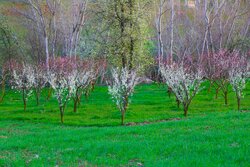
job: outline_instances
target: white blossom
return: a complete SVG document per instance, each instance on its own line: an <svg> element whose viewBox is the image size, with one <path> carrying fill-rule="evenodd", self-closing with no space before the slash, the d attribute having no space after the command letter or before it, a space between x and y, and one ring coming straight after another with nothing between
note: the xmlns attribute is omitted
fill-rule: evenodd
<svg viewBox="0 0 250 167"><path fill-rule="evenodd" d="M12 72L12 78L13 76L12 84L13 84L12 88L17 90L20 91L27 91L26 101L30 94L31 96L33 85L34 87L35 79L35 73L34 68L30 65L23 65L22 68L14 68Z"/></svg>
<svg viewBox="0 0 250 167"><path fill-rule="evenodd" d="M170 65L166 65L166 66L161 65L160 68L161 73L166 83L172 90L178 99L183 105L185 111L185 107L187 109L193 98L198 92L203 78L202 71L198 69L197 72L193 72L184 67L182 64L176 65L178 64L174 64Z"/></svg>
<svg viewBox="0 0 250 167"><path fill-rule="evenodd" d="M109 94L111 95L116 104L118 108L121 112L125 112L128 105L128 98L133 94L134 88L138 83L138 80L137 75L135 71L130 71L126 68L122 68L121 70L117 68L111 70L112 75L112 79L111 83L108 87Z"/></svg>
<svg viewBox="0 0 250 167"><path fill-rule="evenodd" d="M34 87L37 88L39 87L41 90L44 86L45 88L45 86L48 81L47 79L48 79L46 76L46 70L41 66L39 67L34 68L35 70L34 69L35 73L35 78Z"/></svg>
<svg viewBox="0 0 250 167"><path fill-rule="evenodd" d="M86 69L88 68L83 69L85 68L81 69L78 69L76 80L76 87L79 88L77 87L86 88L90 83L90 82L96 78L95 74L92 68Z"/></svg>
<svg viewBox="0 0 250 167"><path fill-rule="evenodd" d="M237 97L242 97L243 95L243 89L245 88L246 84L246 73L240 69L235 68L231 68L233 69L230 69L229 74L229 80L233 88L233 89L236 93Z"/></svg>
<svg viewBox="0 0 250 167"><path fill-rule="evenodd" d="M56 71L50 70L47 73L47 79L52 88L55 92L55 95L59 103L60 108L61 107L65 106L65 105L70 98L75 92L76 90L77 72L78 71L74 70L66 74Z"/></svg>

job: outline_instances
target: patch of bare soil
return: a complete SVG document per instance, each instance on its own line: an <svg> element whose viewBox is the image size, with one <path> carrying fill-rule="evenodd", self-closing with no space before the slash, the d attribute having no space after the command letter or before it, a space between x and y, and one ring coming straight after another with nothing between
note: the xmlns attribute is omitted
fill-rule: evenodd
<svg viewBox="0 0 250 167"><path fill-rule="evenodd" d="M159 120L148 122L150 121L140 122L136 123L138 122L131 122L124 125L126 126L141 126L151 124L159 123L163 122L178 121L182 119L180 118L168 118L170 119Z"/></svg>
<svg viewBox="0 0 250 167"><path fill-rule="evenodd" d="M0 139L5 139L9 137L6 136L0 136Z"/></svg>
<svg viewBox="0 0 250 167"><path fill-rule="evenodd" d="M245 113L250 112L250 110L243 110L240 112Z"/></svg>

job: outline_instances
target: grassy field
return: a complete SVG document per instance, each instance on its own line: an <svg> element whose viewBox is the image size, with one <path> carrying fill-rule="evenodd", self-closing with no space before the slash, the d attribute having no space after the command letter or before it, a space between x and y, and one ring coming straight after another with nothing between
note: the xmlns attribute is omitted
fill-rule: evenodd
<svg viewBox="0 0 250 167"><path fill-rule="evenodd" d="M71 101L66 110L65 121L65 125L61 125L57 103L54 97L48 101L45 100L46 91L43 96L40 106L36 106L35 99L31 98L28 102L28 110L24 112L20 94L9 90L4 101L0 106L0 166L113 166L248 166L250 162L249 156L250 152L250 111L250 85L248 84L242 104L242 110L245 112L236 112L236 101L232 90L229 95L229 106L224 106L222 96L215 100L214 91L208 92L206 88L196 96L190 107L189 116L184 119L182 109L177 109L174 97L169 98L166 93L166 89L164 86L152 85L141 85L136 88L130 107L126 115L126 123L142 122L153 123L137 126L120 127L120 114L107 93L107 87L98 86L87 101L83 99L80 107L78 113L73 113L73 105ZM173 120L162 122L157 122L157 120L167 120L165 119L178 118Z"/></svg>

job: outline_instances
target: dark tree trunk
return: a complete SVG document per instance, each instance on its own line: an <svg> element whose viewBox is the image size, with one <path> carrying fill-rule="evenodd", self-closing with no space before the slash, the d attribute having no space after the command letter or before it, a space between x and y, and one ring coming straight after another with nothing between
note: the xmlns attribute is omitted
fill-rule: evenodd
<svg viewBox="0 0 250 167"><path fill-rule="evenodd" d="M121 125L124 125L125 114L128 106L128 96L125 96L124 101L124 105L123 103L124 106L124 108L121 112L122 116L121 120L122 119Z"/></svg>
<svg viewBox="0 0 250 167"><path fill-rule="evenodd" d="M169 86L167 91L169 98L171 98L171 96L172 90Z"/></svg>
<svg viewBox="0 0 250 167"><path fill-rule="evenodd" d="M73 99L74 103L74 108L73 112L76 113L77 111L78 106L79 102L78 103L78 98L77 97Z"/></svg>
<svg viewBox="0 0 250 167"><path fill-rule="evenodd" d="M177 107L180 108L180 102L178 98L176 96Z"/></svg>
<svg viewBox="0 0 250 167"><path fill-rule="evenodd" d="M210 81L209 88L208 87L208 92L211 92L211 89L213 85L212 81Z"/></svg>
<svg viewBox="0 0 250 167"><path fill-rule="evenodd" d="M237 101L238 111L240 111L240 101L241 101L240 97L237 97Z"/></svg>
<svg viewBox="0 0 250 167"><path fill-rule="evenodd" d="M64 111L65 107L64 106L60 106L60 111L61 121L62 125L64 122Z"/></svg>
<svg viewBox="0 0 250 167"><path fill-rule="evenodd" d="M78 108L81 104L81 99L82 95L78 98L77 103Z"/></svg>
<svg viewBox="0 0 250 167"><path fill-rule="evenodd" d="M77 108L79 107L81 100L82 93L82 89L80 87L78 88L77 89L75 95L74 99L73 97L74 105L74 110L72 110L76 113L77 112Z"/></svg>
<svg viewBox="0 0 250 167"><path fill-rule="evenodd" d="M90 91L87 87L87 90L85 90L84 97L85 95L85 99L88 103L89 97L89 91Z"/></svg>
<svg viewBox="0 0 250 167"><path fill-rule="evenodd" d="M125 30L125 15L124 17L125 10L123 2L121 4L121 13L120 26L121 32L122 46L120 47L124 47L125 44L124 43L123 38ZM122 67L125 68L127 63L126 58L126 56L124 52L121 53L122 61Z"/></svg>
<svg viewBox="0 0 250 167"><path fill-rule="evenodd" d="M41 92L40 88L37 88L36 91L36 101L38 107L40 104L40 98Z"/></svg>
<svg viewBox="0 0 250 167"><path fill-rule="evenodd" d="M48 94L46 100L47 98L47 102L51 97L53 89L50 87L48 91Z"/></svg>
<svg viewBox="0 0 250 167"><path fill-rule="evenodd" d="M216 95L215 99L218 99L219 89L220 88L216 88Z"/></svg>
<svg viewBox="0 0 250 167"><path fill-rule="evenodd" d="M125 114L125 110L124 112L123 110L121 120L121 125L124 125Z"/></svg>
<svg viewBox="0 0 250 167"><path fill-rule="evenodd" d="M225 90L224 95L225 105L228 105L228 92L226 91Z"/></svg>
<svg viewBox="0 0 250 167"><path fill-rule="evenodd" d="M94 91L95 87L96 80L93 80L91 83L91 91Z"/></svg>
<svg viewBox="0 0 250 167"><path fill-rule="evenodd" d="M25 112L26 110L27 105L26 98L26 92L24 88L22 91L23 98L24 110Z"/></svg>
<svg viewBox="0 0 250 167"><path fill-rule="evenodd" d="M130 40L130 50L129 65L129 69L130 71L133 67L133 63L134 47L134 42L135 44L134 39L131 33ZM133 22L132 17L133 19L132 15L133 17L133 0L129 0L130 17L131 20L130 21L130 28L132 32L133 26Z"/></svg>
<svg viewBox="0 0 250 167"><path fill-rule="evenodd" d="M2 81L1 88L1 92L0 103L4 101L3 100L5 96L6 88L6 86L5 81L6 83L5 79L5 77Z"/></svg>
<svg viewBox="0 0 250 167"><path fill-rule="evenodd" d="M184 111L184 116L187 117L188 113L188 111L189 105L185 104L183 105Z"/></svg>

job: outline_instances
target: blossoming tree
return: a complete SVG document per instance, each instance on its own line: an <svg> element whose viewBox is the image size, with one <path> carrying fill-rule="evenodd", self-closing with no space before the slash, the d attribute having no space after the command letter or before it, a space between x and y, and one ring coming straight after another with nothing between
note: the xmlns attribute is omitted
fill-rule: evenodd
<svg viewBox="0 0 250 167"><path fill-rule="evenodd" d="M171 64L161 65L160 68L161 73L167 85L169 86L183 106L184 111L184 115L187 116L189 107L191 102L200 89L200 86L202 82L203 76L202 71L199 69L195 72L188 67L181 63L179 64L173 63Z"/></svg>
<svg viewBox="0 0 250 167"><path fill-rule="evenodd" d="M13 88L21 92L22 92L22 97L24 105L24 111L26 111L27 103L28 98L31 96L34 83L35 83L35 72L32 66L27 64L23 64L23 65L17 63L13 63L12 79Z"/></svg>
<svg viewBox="0 0 250 167"><path fill-rule="evenodd" d="M240 56L238 52L237 54L233 54L235 55L231 58L231 60L229 72L229 80L232 87L235 92L237 100L238 111L240 111L240 103L241 99L243 96L243 91L246 85L247 71L247 60L244 56Z"/></svg>
<svg viewBox="0 0 250 167"><path fill-rule="evenodd" d="M247 69L247 60L245 56L241 55L239 51L235 50L230 51L230 50L221 49L219 51L205 55L202 56L202 64L206 79L208 79L213 87L216 89L216 99L220 91L221 92L224 98L225 105L229 104L228 103L228 95L230 83L234 88L238 89L237 91L241 91L240 90L234 86L238 85L239 86L242 80L242 79L246 78L245 74L244 74ZM243 87L244 84L239 87Z"/></svg>
<svg viewBox="0 0 250 167"><path fill-rule="evenodd" d="M76 88L75 94L72 97L72 98L74 102L74 112L77 112L77 108L80 103L83 92L88 92L91 86L92 81L95 80L96 76L96 74L93 68L93 64L91 61L87 61L79 60L76 62L77 68L76 67L77 75L75 84Z"/></svg>
<svg viewBox="0 0 250 167"><path fill-rule="evenodd" d="M216 99L218 96L220 90L224 98L224 101L225 105L228 105L228 95L230 82L229 81L229 71L231 67L231 66L230 62L233 61L232 58L236 53L237 52L231 52L227 50L223 49L222 49L217 52L208 54L207 55L203 55L203 59L202 61L203 65L203 69L205 73L205 77L209 80L211 84L216 90Z"/></svg>
<svg viewBox="0 0 250 167"><path fill-rule="evenodd" d="M39 105L40 101L41 92L42 90L45 86L47 82L46 71L46 66L44 64L40 64L34 67L35 76L34 87L36 99L37 105Z"/></svg>
<svg viewBox="0 0 250 167"><path fill-rule="evenodd" d="M50 67L51 67L47 72L47 79L49 83L54 91L59 105L61 119L61 123L64 123L64 116L65 108L67 104L71 97L75 94L76 90L77 75L77 71L74 67L70 58L57 58L52 62Z"/></svg>
<svg viewBox="0 0 250 167"><path fill-rule="evenodd" d="M126 68L118 69L120 68L112 69L111 71L112 77L110 85L108 87L109 94L111 95L113 99L116 104L117 108L120 110L121 114L121 124L124 125L124 122L125 114L127 110L129 103L129 97L133 94L134 90L134 88L138 83L138 79L136 71L130 70L129 70L125 67Z"/></svg>

